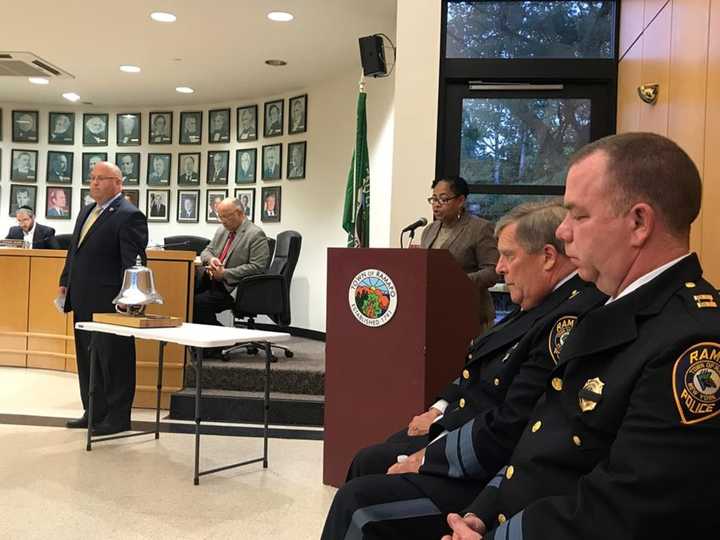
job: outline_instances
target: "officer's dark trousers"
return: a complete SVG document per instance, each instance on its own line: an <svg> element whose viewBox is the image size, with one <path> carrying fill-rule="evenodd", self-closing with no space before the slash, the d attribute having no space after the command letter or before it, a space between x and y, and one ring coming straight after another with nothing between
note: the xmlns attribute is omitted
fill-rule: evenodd
<svg viewBox="0 0 720 540"><path fill-rule="evenodd" d="M389 437L385 442L369 446L359 451L354 457L347 474L347 481L357 477L375 474L384 474L390 466L396 463L398 455L410 455L424 448L429 442L427 435L415 436L409 436L406 428Z"/></svg>

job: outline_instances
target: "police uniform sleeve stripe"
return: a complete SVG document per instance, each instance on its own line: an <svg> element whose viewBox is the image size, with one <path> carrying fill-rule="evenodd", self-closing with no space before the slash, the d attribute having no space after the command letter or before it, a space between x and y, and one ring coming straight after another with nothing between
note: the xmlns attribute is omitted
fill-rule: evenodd
<svg viewBox="0 0 720 540"><path fill-rule="evenodd" d="M523 512L521 511L510 519L501 525L494 531L485 536L485 540L523 540L522 525L522 516Z"/></svg>
<svg viewBox="0 0 720 540"><path fill-rule="evenodd" d="M466 474L471 476L485 474L485 470L480 463L475 452L473 441L473 429L474 419L461 427L460 432L460 448L462 464L464 470Z"/></svg>
<svg viewBox="0 0 720 540"><path fill-rule="evenodd" d="M458 451L459 430L455 430L447 434L445 446L445 453L448 466L448 476L452 478L458 478L463 476L463 473L460 462L460 457Z"/></svg>
<svg viewBox="0 0 720 540"><path fill-rule="evenodd" d="M363 536L362 530L364 526L371 522L382 521L394 519L405 519L416 518L441 514L441 512L429 498L419 498L415 499L379 504L358 509L353 514L351 522L344 538L346 540L362 540Z"/></svg>
<svg viewBox="0 0 720 540"><path fill-rule="evenodd" d="M504 477L507 469L507 465L500 470L492 480L488 483L486 487L500 488L499 487L500 485L503 480Z"/></svg>

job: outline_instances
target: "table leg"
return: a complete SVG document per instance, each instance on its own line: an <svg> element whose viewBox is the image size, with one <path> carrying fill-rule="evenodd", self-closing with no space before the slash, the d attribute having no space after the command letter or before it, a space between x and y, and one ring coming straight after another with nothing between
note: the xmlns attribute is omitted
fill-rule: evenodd
<svg viewBox="0 0 720 540"><path fill-rule="evenodd" d="M199 464L200 442L200 426L201 422L200 411L200 405L202 389L202 382L201 378L202 372L203 350L195 347L191 348L191 355L194 359L193 365L196 377L195 413L195 421L196 425L195 436L195 456L194 485L199 485Z"/></svg>
<svg viewBox="0 0 720 540"><path fill-rule="evenodd" d="M265 348L266 358L264 392L264 427L263 432L264 442L263 465L264 469L268 467L268 432L270 397L270 373L271 375L270 367L272 359L272 350L271 343L265 342Z"/></svg>
<svg viewBox="0 0 720 540"><path fill-rule="evenodd" d="M90 366L88 398L88 410L87 417L88 421L87 432L86 451L91 451L91 441L93 425L93 407L95 391L95 363L96 350L94 344L94 333L90 340L89 354Z"/></svg>
<svg viewBox="0 0 720 540"><path fill-rule="evenodd" d="M164 351L166 342L160 340L159 345L158 365L157 384L157 391L156 414L155 439L159 439L160 412L161 400L161 394L163 378L163 371Z"/></svg>

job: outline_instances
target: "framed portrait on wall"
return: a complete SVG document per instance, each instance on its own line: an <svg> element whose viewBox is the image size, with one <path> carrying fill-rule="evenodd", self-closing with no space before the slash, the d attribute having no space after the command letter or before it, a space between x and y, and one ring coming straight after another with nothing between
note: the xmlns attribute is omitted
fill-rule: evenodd
<svg viewBox="0 0 720 540"><path fill-rule="evenodd" d="M67 220L71 219L72 187L67 187L47 186L46 191L46 210L45 217L49 219L63 219Z"/></svg>
<svg viewBox="0 0 720 540"><path fill-rule="evenodd" d="M199 216L200 190L178 190L177 217L177 221L180 223L197 223L199 220Z"/></svg>
<svg viewBox="0 0 720 540"><path fill-rule="evenodd" d="M83 113L83 146L106 146L108 143L108 113Z"/></svg>
<svg viewBox="0 0 720 540"><path fill-rule="evenodd" d="M257 115L258 109L258 105L249 105L251 106L237 107L237 141L242 142L253 141L257 140L258 124L258 119Z"/></svg>
<svg viewBox="0 0 720 540"><path fill-rule="evenodd" d="M284 100L277 100L264 103L264 136L267 137L281 136L283 132Z"/></svg>
<svg viewBox="0 0 720 540"><path fill-rule="evenodd" d="M82 183L86 185L90 184L89 178L90 174L97 163L107 160L107 152L82 152Z"/></svg>
<svg viewBox="0 0 720 540"><path fill-rule="evenodd" d="M287 176L286 174L287 179L305 179L306 161L306 141L301 141L303 142L288 143Z"/></svg>
<svg viewBox="0 0 720 540"><path fill-rule="evenodd" d="M135 207L140 208L140 189L123 189L122 193L126 200L135 206Z"/></svg>
<svg viewBox="0 0 720 540"><path fill-rule="evenodd" d="M235 180L236 184L241 184L254 183L256 180L256 163L257 149L253 148L248 149L240 149L236 151L236 171Z"/></svg>
<svg viewBox="0 0 720 540"><path fill-rule="evenodd" d="M201 144L202 124L202 111L184 111L180 113L180 131L179 144Z"/></svg>
<svg viewBox="0 0 720 540"><path fill-rule="evenodd" d="M262 208L261 211L261 222L280 222L281 218L281 186L273 186L271 187L263 187L261 195Z"/></svg>
<svg viewBox="0 0 720 540"><path fill-rule="evenodd" d="M209 151L208 154L207 173L206 182L209 185L228 185L228 175L229 151Z"/></svg>
<svg viewBox="0 0 720 540"><path fill-rule="evenodd" d="M195 153L180 153L178 156L178 172L177 181L178 185L200 185L200 174L201 154L197 152Z"/></svg>
<svg viewBox="0 0 720 540"><path fill-rule="evenodd" d="M31 142L35 143L39 141L38 132L38 125L39 115L38 111L17 110L13 110L12 115L12 142Z"/></svg>
<svg viewBox="0 0 720 540"><path fill-rule="evenodd" d="M94 198L93 200L91 196L89 188L82 188L80 191L80 206L82 207L86 206L90 204L95 204Z"/></svg>
<svg viewBox="0 0 720 540"><path fill-rule="evenodd" d="M118 146L136 146L141 144L141 113L118 113L116 116L116 132L117 136L116 140Z"/></svg>
<svg viewBox="0 0 720 540"><path fill-rule="evenodd" d="M147 220L155 222L165 222L169 221L169 212L170 202L169 198L170 194L170 190L166 189L148 189L146 203L147 207L146 212Z"/></svg>
<svg viewBox="0 0 720 540"><path fill-rule="evenodd" d="M71 184L73 175L73 166L74 156L73 152L47 151L46 181L49 183L60 184Z"/></svg>
<svg viewBox="0 0 720 540"><path fill-rule="evenodd" d="M173 112L149 112L149 137L148 139L150 144L172 144Z"/></svg>
<svg viewBox="0 0 720 540"><path fill-rule="evenodd" d="M37 187L24 185L12 184L10 193L9 216L14 217L18 209L23 206L27 206L37 213L36 203L37 199Z"/></svg>
<svg viewBox="0 0 720 540"><path fill-rule="evenodd" d="M225 143L230 141L230 108L226 109L209 110L208 129L208 143Z"/></svg>
<svg viewBox="0 0 720 540"><path fill-rule="evenodd" d="M169 153L148 153L147 178L147 182L148 186L170 186L170 177L171 161L172 155Z"/></svg>
<svg viewBox="0 0 720 540"><path fill-rule="evenodd" d="M254 221L255 197L255 189L246 189L239 188L235 190L234 197L241 202L244 212L246 216L250 221Z"/></svg>
<svg viewBox="0 0 720 540"><path fill-rule="evenodd" d="M37 176L38 150L11 149L11 171L10 180L22 182L37 182Z"/></svg>
<svg viewBox="0 0 720 540"><path fill-rule="evenodd" d="M307 94L294 97L289 99L289 116L288 133L293 134L302 133L307 131Z"/></svg>
<svg viewBox="0 0 720 540"><path fill-rule="evenodd" d="M219 223L218 210L219 205L228 195L228 189L208 189L206 197L206 223Z"/></svg>
<svg viewBox="0 0 720 540"><path fill-rule="evenodd" d="M139 185L140 157L140 153L123 153L119 152L115 154L115 162L121 171L123 183L124 186L133 185Z"/></svg>
<svg viewBox="0 0 720 540"><path fill-rule="evenodd" d="M74 145L75 120L75 112L49 112L48 133L48 144Z"/></svg>
<svg viewBox="0 0 720 540"><path fill-rule="evenodd" d="M262 148L262 180L279 180L282 176L282 144L274 144L272 145L264 145Z"/></svg>

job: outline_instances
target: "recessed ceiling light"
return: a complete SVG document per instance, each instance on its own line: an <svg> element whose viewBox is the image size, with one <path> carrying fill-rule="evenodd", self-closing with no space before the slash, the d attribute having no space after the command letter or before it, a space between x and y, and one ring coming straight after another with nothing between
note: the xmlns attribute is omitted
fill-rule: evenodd
<svg viewBox="0 0 720 540"><path fill-rule="evenodd" d="M283 66L287 65L287 62L283 60L277 59L269 59L264 62L268 65L276 67Z"/></svg>
<svg viewBox="0 0 720 540"><path fill-rule="evenodd" d="M49 83L49 79L42 77L29 77L28 80L30 83L38 85L48 85Z"/></svg>
<svg viewBox="0 0 720 540"><path fill-rule="evenodd" d="M174 14L166 12L152 12L150 16L152 20L157 22L170 23L176 21L176 17Z"/></svg>
<svg viewBox="0 0 720 540"><path fill-rule="evenodd" d="M80 96L77 94L73 92L68 92L70 93L66 93L62 94L62 97L72 102L76 102L80 100Z"/></svg>
<svg viewBox="0 0 720 540"><path fill-rule="evenodd" d="M180 86L182 87L176 87L176 91L180 93L190 94L195 92L194 91L192 88L188 87Z"/></svg>
<svg viewBox="0 0 720 540"><path fill-rule="evenodd" d="M124 72L129 73L138 73L142 70L139 66L131 65L121 65L119 69Z"/></svg>
<svg viewBox="0 0 720 540"><path fill-rule="evenodd" d="M293 20L294 16L288 12L275 11L267 14L267 18L273 21L278 22L288 22Z"/></svg>

